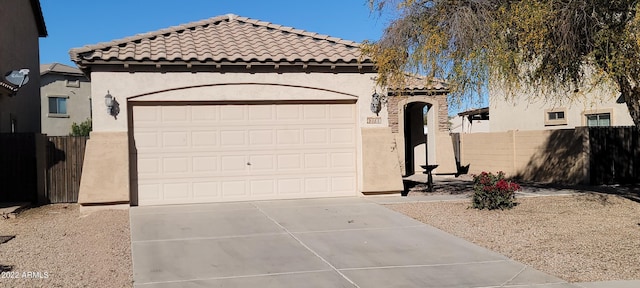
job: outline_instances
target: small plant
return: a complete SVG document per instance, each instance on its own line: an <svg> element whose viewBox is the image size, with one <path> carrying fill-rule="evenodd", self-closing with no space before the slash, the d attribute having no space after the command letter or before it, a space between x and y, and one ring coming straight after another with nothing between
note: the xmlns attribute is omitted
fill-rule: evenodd
<svg viewBox="0 0 640 288"><path fill-rule="evenodd" d="M71 127L71 132L68 136L89 136L89 135L92 130L92 123L91 119L86 119L85 121L79 124L78 124L74 122Z"/></svg>
<svg viewBox="0 0 640 288"><path fill-rule="evenodd" d="M498 209L504 210L512 208L517 204L515 201L515 191L520 190L520 186L516 183L506 180L504 172L501 171L496 174L483 172L479 175L474 175L474 187L473 185L474 193L472 199L472 207L480 210L485 209L491 210Z"/></svg>

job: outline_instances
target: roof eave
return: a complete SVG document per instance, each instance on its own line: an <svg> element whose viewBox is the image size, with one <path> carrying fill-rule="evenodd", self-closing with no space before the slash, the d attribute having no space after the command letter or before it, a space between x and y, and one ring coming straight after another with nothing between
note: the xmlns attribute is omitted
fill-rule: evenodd
<svg viewBox="0 0 640 288"><path fill-rule="evenodd" d="M216 69L221 69L225 67L242 67L249 69L260 67L269 67L276 70L286 67L296 67L305 69L322 67L331 70L338 70L348 68L355 68L359 70L369 70L373 71L375 66L371 61L363 62L305 62L301 61L287 62L263 62L239 61L235 62L227 61L218 61L202 62L196 61L192 62L184 61L148 61L142 62L138 61L116 60L100 60L88 61L84 60L74 61L77 65L85 74L89 71L91 71L93 67L120 66L127 69L131 69L134 67L153 67L157 69L171 67L184 67L188 69L196 67L212 67Z"/></svg>
<svg viewBox="0 0 640 288"><path fill-rule="evenodd" d="M31 0L31 6L32 10L36 23L38 29L38 33L39 37L47 37L48 35L44 18L39 0Z"/></svg>
<svg viewBox="0 0 640 288"><path fill-rule="evenodd" d="M464 111L457 114L460 116L464 116L477 115L488 113L489 113L489 107L485 107L481 108Z"/></svg>

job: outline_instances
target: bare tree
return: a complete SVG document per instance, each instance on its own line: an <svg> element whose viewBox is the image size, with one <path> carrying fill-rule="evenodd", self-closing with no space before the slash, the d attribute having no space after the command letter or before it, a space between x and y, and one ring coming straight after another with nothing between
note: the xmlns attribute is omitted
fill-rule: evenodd
<svg viewBox="0 0 640 288"><path fill-rule="evenodd" d="M500 85L507 91L526 89L541 91L554 97L575 97L587 81L590 85L608 84L617 88L623 97L636 127L640 127L640 17L636 13L640 1L623 0L382 0L368 0L372 10L398 9L399 17L390 23L381 39L376 42L365 42L362 47L364 54L372 57L378 68L378 81L380 85L399 85L408 71L446 80L451 84L454 103L467 98L483 94L487 84Z"/></svg>

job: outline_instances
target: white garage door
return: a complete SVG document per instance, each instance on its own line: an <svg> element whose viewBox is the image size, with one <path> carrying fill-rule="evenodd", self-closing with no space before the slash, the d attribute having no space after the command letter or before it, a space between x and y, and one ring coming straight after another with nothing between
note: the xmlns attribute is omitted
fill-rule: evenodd
<svg viewBox="0 0 640 288"><path fill-rule="evenodd" d="M132 185L137 185L138 205L216 202L250 200L325 197L356 195L355 104L273 104L268 105L179 105L133 106L133 128L134 141L131 150L136 160L137 173L133 173Z"/></svg>

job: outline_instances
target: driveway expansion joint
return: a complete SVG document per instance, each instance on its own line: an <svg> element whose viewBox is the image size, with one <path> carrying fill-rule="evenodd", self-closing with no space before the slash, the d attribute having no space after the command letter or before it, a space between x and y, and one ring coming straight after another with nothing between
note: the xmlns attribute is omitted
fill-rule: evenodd
<svg viewBox="0 0 640 288"><path fill-rule="evenodd" d="M339 270L327 260L320 255L303 242L285 227L283 226L264 211L258 206L256 206L257 209L278 226L285 231L295 240L306 249L317 257L343 278L357 288L361 288L361 287Z"/></svg>

